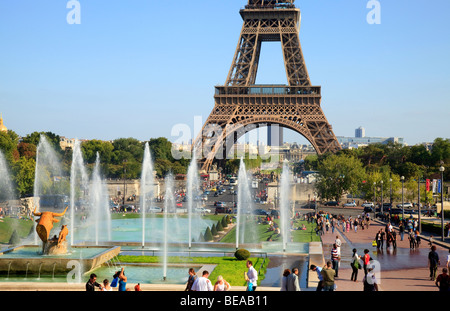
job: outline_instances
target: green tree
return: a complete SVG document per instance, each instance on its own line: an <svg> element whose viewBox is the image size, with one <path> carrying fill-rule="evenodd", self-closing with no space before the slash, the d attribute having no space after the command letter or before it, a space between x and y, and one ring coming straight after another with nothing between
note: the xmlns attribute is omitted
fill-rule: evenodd
<svg viewBox="0 0 450 311"><path fill-rule="evenodd" d="M39 145L40 137L42 135L46 136L47 139L50 145L54 148L56 152L61 153L62 153L62 150L60 146L60 136L54 133L50 132L34 132L30 134L29 134L22 139L23 142L33 144L37 146Z"/></svg>
<svg viewBox="0 0 450 311"><path fill-rule="evenodd" d="M440 161L442 161L445 163L449 163L450 161L450 139L436 138L434 141L431 153L431 157L432 165L440 166Z"/></svg>
<svg viewBox="0 0 450 311"><path fill-rule="evenodd" d="M174 160L172 156L172 143L165 138L163 137L158 137L160 138L156 138L150 139L149 143L149 147L153 157L156 161L156 159L168 160L169 162L173 162Z"/></svg>
<svg viewBox="0 0 450 311"><path fill-rule="evenodd" d="M15 183L16 183L16 188L21 197L26 194L33 194L35 175L35 165L36 163L34 158L21 157L19 161L15 163L13 167Z"/></svg>
<svg viewBox="0 0 450 311"><path fill-rule="evenodd" d="M207 227L205 231L205 233L203 237L204 239L204 241L208 242L213 241L213 237L210 227Z"/></svg>
<svg viewBox="0 0 450 311"><path fill-rule="evenodd" d="M361 187L362 182L366 175L362 162L352 156L331 154L319 160L318 166L319 178L316 187L320 196L325 199L331 199L339 201L344 193L358 193Z"/></svg>
<svg viewBox="0 0 450 311"><path fill-rule="evenodd" d="M111 142L107 142L99 140L92 140L81 143L81 149L83 153L83 156L87 164L88 163L95 163L97 151L100 157L100 162L104 164L111 164L112 155L114 148L113 144Z"/></svg>
<svg viewBox="0 0 450 311"><path fill-rule="evenodd" d="M0 149L3 153L6 159L11 163L12 163L14 159L13 154L14 152L17 148L17 144L11 137L7 132L0 131Z"/></svg>

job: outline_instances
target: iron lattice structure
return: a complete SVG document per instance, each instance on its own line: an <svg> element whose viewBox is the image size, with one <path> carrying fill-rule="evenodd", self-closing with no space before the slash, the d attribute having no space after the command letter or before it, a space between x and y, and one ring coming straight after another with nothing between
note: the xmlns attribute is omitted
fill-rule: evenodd
<svg viewBox="0 0 450 311"><path fill-rule="evenodd" d="M300 10L294 6L294 0L249 0L245 8L240 10L240 14L243 20L243 24L235 54L224 86L216 86L214 95L215 105L194 143L194 147L198 152L202 149L203 156L200 161L203 171L208 171L214 159L226 159L228 147L223 144L232 145L244 134L254 128L271 125L277 125L294 130L305 137L314 147L317 153L336 152L341 148L321 108L321 86L312 86L305 63L299 39L300 19ZM288 85L255 85L262 42L266 41L277 41L281 43Z"/></svg>

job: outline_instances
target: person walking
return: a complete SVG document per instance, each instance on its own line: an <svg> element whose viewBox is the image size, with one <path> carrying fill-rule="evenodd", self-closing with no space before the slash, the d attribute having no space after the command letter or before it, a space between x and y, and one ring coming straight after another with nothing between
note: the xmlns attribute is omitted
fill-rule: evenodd
<svg viewBox="0 0 450 311"><path fill-rule="evenodd" d="M403 222L404 221L401 221L399 226L399 230L401 241L405 240L404 239L404 235L405 229Z"/></svg>
<svg viewBox="0 0 450 311"><path fill-rule="evenodd" d="M202 276L197 278L194 282L191 289L193 290L191 291L213 291L213 287L210 280L208 279L209 275L209 273L206 269L202 272Z"/></svg>
<svg viewBox="0 0 450 311"><path fill-rule="evenodd" d="M447 292L450 291L450 277L448 274L448 270L447 268L443 268L442 270L442 274L439 274L435 282L436 286L439 288L439 291Z"/></svg>
<svg viewBox="0 0 450 311"><path fill-rule="evenodd" d="M299 274L298 268L293 268L291 274L289 274L287 282L287 291L300 291L299 281L298 272Z"/></svg>
<svg viewBox="0 0 450 311"><path fill-rule="evenodd" d="M397 235L395 230L392 230L392 235L391 233L392 239L392 244L394 251L397 247Z"/></svg>
<svg viewBox="0 0 450 311"><path fill-rule="evenodd" d="M340 256L339 251L336 245L337 244L333 244L333 247L331 251L331 258L332 266L335 271L335 278L338 278L339 266Z"/></svg>
<svg viewBox="0 0 450 311"><path fill-rule="evenodd" d="M408 240L409 238L410 245L410 249L415 249L416 243L415 235L413 231L411 231L413 230L409 231Z"/></svg>
<svg viewBox="0 0 450 311"><path fill-rule="evenodd" d="M257 286L257 282L258 276L257 272L253 266L252 261L248 260L247 259L246 265L248 269L247 273L245 273L245 279L247 282L247 291L255 291Z"/></svg>
<svg viewBox="0 0 450 311"><path fill-rule="evenodd" d="M363 279L363 291L378 291L378 283L374 273L373 272L373 267L368 266L370 267L367 268L368 272Z"/></svg>
<svg viewBox="0 0 450 311"><path fill-rule="evenodd" d="M335 272L333 268L332 267L332 263L331 261L327 261L326 266L322 269L321 273L323 277L324 291L334 291L335 289Z"/></svg>
<svg viewBox="0 0 450 311"><path fill-rule="evenodd" d="M352 268L351 281L357 282L358 270L360 269L360 265L359 261L361 257L357 254L357 250L353 248L353 252L351 266Z"/></svg>
<svg viewBox="0 0 450 311"><path fill-rule="evenodd" d="M323 275L321 274L322 268L315 265L311 265L310 268L310 270L315 271L319 280L316 290L317 291L322 291L322 290L324 287L323 283L324 283Z"/></svg>
<svg viewBox="0 0 450 311"><path fill-rule="evenodd" d="M380 249L383 249L384 245L384 241L386 236L385 232L381 229L380 232Z"/></svg>
<svg viewBox="0 0 450 311"><path fill-rule="evenodd" d="M368 271L367 268L370 262L371 257L370 256L369 252L371 252L367 249L364 250L363 262L363 266L365 275L367 275Z"/></svg>
<svg viewBox="0 0 450 311"><path fill-rule="evenodd" d="M377 247L377 249L380 249L381 243L381 230L379 230L376 235L375 238L376 243Z"/></svg>
<svg viewBox="0 0 450 311"><path fill-rule="evenodd" d="M190 268L188 272L189 275L185 290L186 291L191 291L194 283L197 278L197 276L195 272L194 268Z"/></svg>
<svg viewBox="0 0 450 311"><path fill-rule="evenodd" d="M288 281L288 278L291 273L290 269L285 269L283 273L282 279L281 282L281 286L280 291L287 291L288 289L287 285Z"/></svg>
<svg viewBox="0 0 450 311"><path fill-rule="evenodd" d="M430 280L431 280L435 281L437 268L440 263L439 256L437 252L436 251L436 246L432 245L431 250L428 255L428 264L430 272Z"/></svg>

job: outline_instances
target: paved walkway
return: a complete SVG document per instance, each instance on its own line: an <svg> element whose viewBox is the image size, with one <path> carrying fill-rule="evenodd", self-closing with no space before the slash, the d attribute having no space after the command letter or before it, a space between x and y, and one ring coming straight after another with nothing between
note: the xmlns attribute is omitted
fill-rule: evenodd
<svg viewBox="0 0 450 311"><path fill-rule="evenodd" d="M406 234L403 241L399 240L401 235L397 234L397 250L387 249L385 244L382 250L372 246L372 243L378 230L385 228L385 224L381 222L372 220L370 227L364 230L359 229L356 233L352 230L349 232L342 232L342 228L338 229L334 234L330 231L322 236L324 258L325 262L331 258L331 249L337 235L342 242L341 251L341 261L339 271L339 277L336 279L337 291L363 291L363 286L362 279L364 275L363 270L359 270L358 277L358 281L354 282L350 280L352 271L350 264L350 260L353 248L356 248L359 255L363 255L364 249L369 249L371 257L380 262L380 267L379 271L376 275L380 284L378 290L385 291L439 291L429 277L428 260L428 254L430 249L428 243L430 234L425 233L421 234L422 242L418 249L411 250L409 246L409 241ZM436 236L433 240L440 258L441 264L438 269L438 273L441 273L442 269L446 264L450 246L450 240L448 237L444 242L440 242Z"/></svg>

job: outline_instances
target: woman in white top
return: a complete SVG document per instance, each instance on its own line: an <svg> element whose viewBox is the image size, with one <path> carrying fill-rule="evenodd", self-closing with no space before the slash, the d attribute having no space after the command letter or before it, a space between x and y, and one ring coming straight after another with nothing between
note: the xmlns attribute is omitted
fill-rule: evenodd
<svg viewBox="0 0 450 311"><path fill-rule="evenodd" d="M218 279L214 286L214 291L228 291L230 289L230 285L226 280L225 281L221 275L217 277L219 278Z"/></svg>
<svg viewBox="0 0 450 311"><path fill-rule="evenodd" d="M113 290L111 286L109 284L109 280L107 279L106 278L103 282L103 286L102 291L111 291Z"/></svg>

